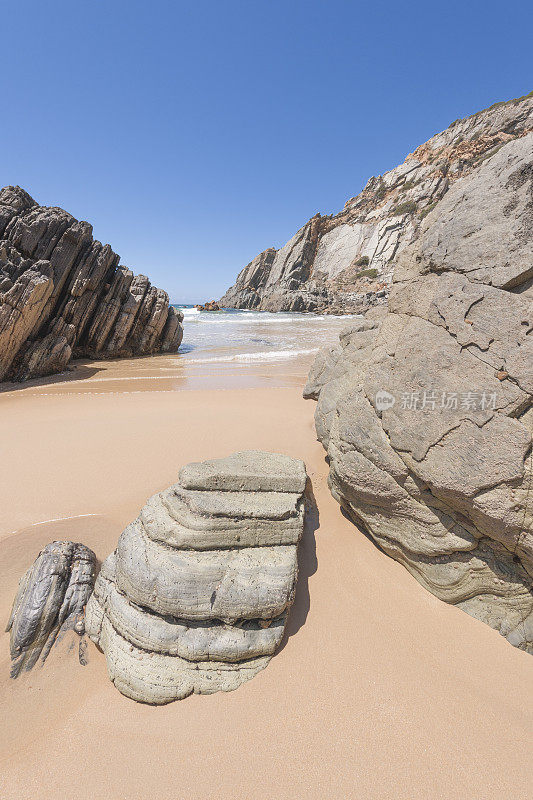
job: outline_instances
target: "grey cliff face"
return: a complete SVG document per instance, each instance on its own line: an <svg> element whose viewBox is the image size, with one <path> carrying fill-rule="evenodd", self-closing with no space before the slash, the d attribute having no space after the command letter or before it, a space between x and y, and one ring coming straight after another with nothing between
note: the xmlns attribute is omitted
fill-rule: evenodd
<svg viewBox="0 0 533 800"><path fill-rule="evenodd" d="M371 178L361 193L348 201L340 213L333 216L315 215L281 250L269 249L259 255L239 273L235 283L218 302L220 306L271 311L363 312L372 307L386 302L393 274L402 251L417 238L425 216L438 206L456 181L468 175L507 142L523 136L533 129L533 95L506 103L501 103L455 123L416 149L402 164L381 176Z"/></svg>
<svg viewBox="0 0 533 800"><path fill-rule="evenodd" d="M94 553L83 544L66 541L57 541L47 545L21 579L6 630L10 633L11 677L15 678L23 671L28 671L39 661L43 663L57 639L67 630L74 630L82 637L85 631L84 622L85 607L93 589L96 573L96 558ZM80 641L80 661L83 662L84 643L83 637Z"/></svg>
<svg viewBox="0 0 533 800"><path fill-rule="evenodd" d="M0 190L0 381L18 381L62 371L73 357L114 358L178 350L183 335L182 314L170 306L167 293L152 286L145 276L134 276L132 272L119 264L119 258L110 247L92 239L92 226L85 222L80 222L62 209L41 207L22 189L10 186Z"/></svg>
<svg viewBox="0 0 533 800"><path fill-rule="evenodd" d="M306 476L304 463L286 456L249 450L223 459L188 465L181 470L178 483L148 500L137 520L126 528L119 540L117 548L104 562L87 608L86 623L89 636L105 652L110 678L119 691L137 701L161 705L194 693L202 694L233 690L265 667L281 642L297 579L297 547L303 531Z"/></svg>
<svg viewBox="0 0 533 800"><path fill-rule="evenodd" d="M533 133L510 141L455 184L422 223L417 240L399 257L387 310L373 310L340 335L339 345L317 356L304 393L318 400L315 429L329 456L331 492L357 523L362 524L384 551L399 561L432 593L495 628L514 645L533 653L533 475L532 471L533 393Z"/></svg>

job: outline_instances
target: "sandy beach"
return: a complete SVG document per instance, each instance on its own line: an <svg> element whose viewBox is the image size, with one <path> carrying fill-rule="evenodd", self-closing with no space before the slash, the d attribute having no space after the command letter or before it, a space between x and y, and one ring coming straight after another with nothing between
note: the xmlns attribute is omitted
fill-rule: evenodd
<svg viewBox="0 0 533 800"><path fill-rule="evenodd" d="M532 3L413 4L336 2L46 2L4 3L1 78L8 122L2 126L0 220L0 800L533 800L533 94L531 80Z"/></svg>
<svg viewBox="0 0 533 800"><path fill-rule="evenodd" d="M205 389L173 390L152 371L165 361L137 361L135 369L150 368L153 378L147 387L121 364L121 382L96 382L104 369L120 369L113 364L78 368L78 382L62 378L0 394L0 440L2 444L0 495L1 618L6 621L19 577L47 542L64 537L85 542L102 560L114 547L121 531L151 495L176 481L179 468L189 461L222 456L239 449L262 448L305 459L319 513L309 516L301 552L300 576L287 639L266 670L233 693L191 697L164 707L142 706L122 696L107 679L104 656L89 642L88 666L79 665L73 636L57 645L44 666L14 681L9 679L9 636L3 634L0 663L3 731L0 754L1 800L156 798L380 798L515 799L530 797L533 717L530 656L514 648L490 628L430 595L397 563L386 556L343 515L327 489L327 465L313 428L314 403L300 397L305 365L274 381L274 387L238 388L227 379L225 391L204 372Z"/></svg>

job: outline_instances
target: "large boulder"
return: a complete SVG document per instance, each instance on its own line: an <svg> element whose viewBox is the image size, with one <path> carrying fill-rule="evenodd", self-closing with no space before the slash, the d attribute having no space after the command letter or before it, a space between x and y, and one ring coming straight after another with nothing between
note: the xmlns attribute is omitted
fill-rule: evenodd
<svg viewBox="0 0 533 800"><path fill-rule="evenodd" d="M432 593L494 627L514 645L533 653L533 480L531 459L533 370L532 301L533 255L533 137L531 133L504 145L467 177L457 181L422 224L415 241L399 258L386 315L358 322L341 335L339 345L318 356L306 387L306 396L318 399L315 420L318 435L329 453L331 491L355 521L363 525L385 552L400 561Z"/></svg>
<svg viewBox="0 0 533 800"><path fill-rule="evenodd" d="M119 263L119 258L110 247L93 239L91 226L86 222L80 222L60 208L41 207L20 187L10 186L0 190L0 380L23 380L63 371L72 357L113 358L176 351L183 337L183 313L170 306L167 293L151 285L144 275L137 276Z"/></svg>
<svg viewBox="0 0 533 800"><path fill-rule="evenodd" d="M162 704L197 693L233 690L264 668L281 642L297 579L297 547L303 531L306 474L303 462L286 456L249 450L223 459L188 465L181 470L178 483L148 500L137 519L121 535L117 548L104 562L87 608L87 633L105 652L110 679L123 694L142 703Z"/></svg>

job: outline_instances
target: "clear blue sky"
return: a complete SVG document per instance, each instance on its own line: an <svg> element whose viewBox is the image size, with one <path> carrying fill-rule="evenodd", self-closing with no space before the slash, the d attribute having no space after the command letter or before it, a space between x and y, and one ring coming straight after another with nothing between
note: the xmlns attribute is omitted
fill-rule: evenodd
<svg viewBox="0 0 533 800"><path fill-rule="evenodd" d="M2 111L0 159L2 185L19 183L43 205L58 205L93 224L96 237L111 244L125 263L168 291L175 302L201 301L220 296L243 266L265 247L281 245L315 212L333 213L361 189L368 177L396 166L413 148L455 120L500 100L522 95L532 90L533 3L526 1L369 2L282 0L99 1L20 0L2 3L1 85Z"/></svg>

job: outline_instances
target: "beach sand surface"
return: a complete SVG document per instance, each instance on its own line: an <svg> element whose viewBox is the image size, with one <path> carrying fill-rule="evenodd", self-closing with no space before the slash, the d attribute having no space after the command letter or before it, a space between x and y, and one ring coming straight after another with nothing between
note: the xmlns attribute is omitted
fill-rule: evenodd
<svg viewBox="0 0 533 800"><path fill-rule="evenodd" d="M6 622L19 578L47 542L66 537L92 546L100 560L113 550L122 529L135 518L148 497L176 481L180 467L190 461L223 456L240 449L261 448L304 458L319 511L309 515L300 555L300 579L284 645L265 670L234 692L192 697L163 707L142 706L122 696L108 680L104 656L89 642L87 667L78 664L76 635L67 636L55 647L45 665L13 681L9 675L9 635L0 634L0 800L101 800L124 800L310 798L384 800L512 800L531 797L533 773L533 658L515 649L491 629L430 595L398 564L385 555L343 515L327 489L327 465L313 428L314 403L301 399L301 381L293 377L278 388L199 389L169 392L169 380L91 384L92 370L81 387L67 381L28 387L0 395L0 618Z"/></svg>

